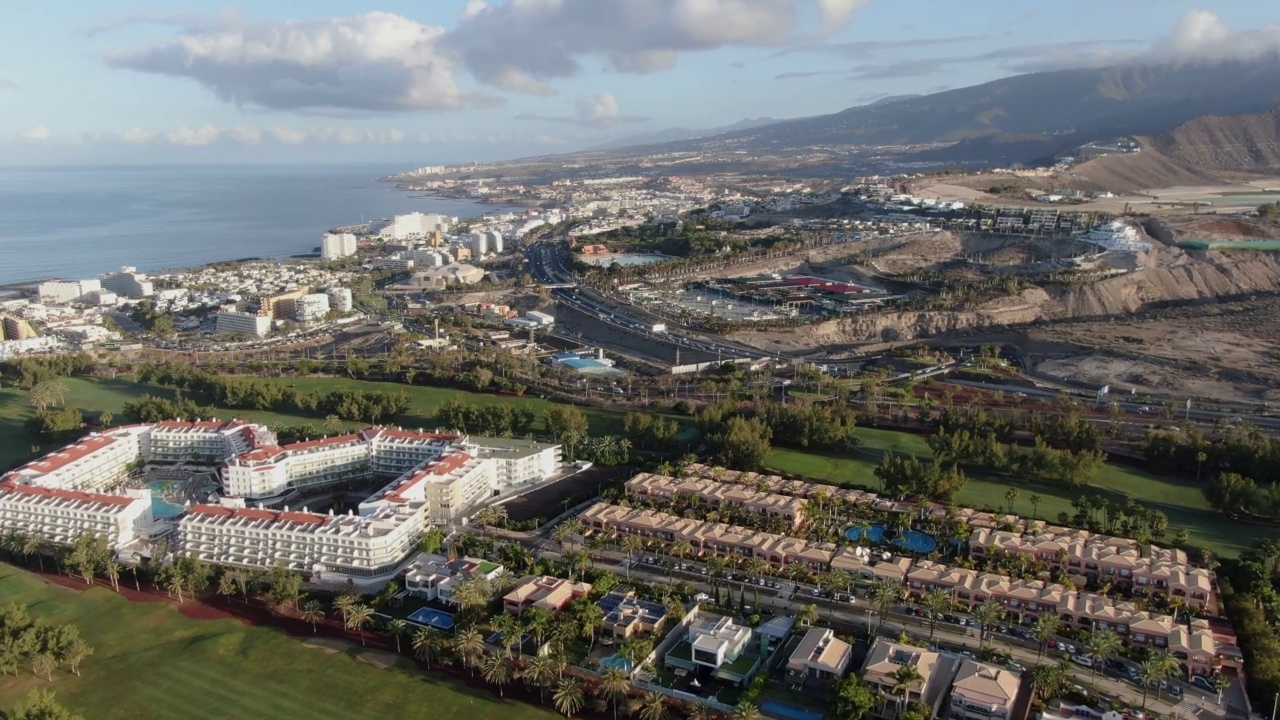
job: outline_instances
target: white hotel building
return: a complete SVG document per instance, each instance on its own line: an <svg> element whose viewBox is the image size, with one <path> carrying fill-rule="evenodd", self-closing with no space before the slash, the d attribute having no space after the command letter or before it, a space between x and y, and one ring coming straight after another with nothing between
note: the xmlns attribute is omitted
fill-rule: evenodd
<svg viewBox="0 0 1280 720"><path fill-rule="evenodd" d="M38 535L52 543L71 544L85 532L104 537L111 548L119 552L137 540L148 535L154 524L149 490L131 491L126 495L92 493L22 484L10 479L0 482L0 529Z"/></svg>

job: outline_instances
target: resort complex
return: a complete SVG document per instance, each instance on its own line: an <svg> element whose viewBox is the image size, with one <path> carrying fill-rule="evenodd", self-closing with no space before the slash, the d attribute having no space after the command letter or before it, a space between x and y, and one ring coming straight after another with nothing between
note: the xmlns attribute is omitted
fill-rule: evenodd
<svg viewBox="0 0 1280 720"><path fill-rule="evenodd" d="M320 578L388 579L402 568L428 526L452 527L487 502L552 479L562 470L559 445L375 427L357 433L280 445L267 427L239 421L175 421L125 426L94 434L0 477L0 530L40 534L55 543L69 543L86 532L103 538L122 558L144 550L147 541L168 537L172 547L209 563L265 569L280 566ZM166 477L165 486L212 473L218 483L189 493L184 504L173 506L161 499L148 471ZM347 504L346 512L312 512L306 503Z"/></svg>

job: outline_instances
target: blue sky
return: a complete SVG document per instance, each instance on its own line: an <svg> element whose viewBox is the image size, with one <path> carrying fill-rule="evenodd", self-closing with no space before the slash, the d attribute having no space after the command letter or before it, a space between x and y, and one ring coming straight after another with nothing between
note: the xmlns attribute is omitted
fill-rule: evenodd
<svg viewBox="0 0 1280 720"><path fill-rule="evenodd" d="M935 92L1028 71L1135 61L1208 60L1272 53L1280 48L1280 3L1251 0L1065 0L1053 3L1018 0L621 0L392 0L376 6L322 0L284 2L263 0L241 7L200 0L168 1L15 0L0 9L0 163L403 160L408 165L491 159L569 150L676 126L704 129L758 116L785 118L832 112L889 95Z"/></svg>

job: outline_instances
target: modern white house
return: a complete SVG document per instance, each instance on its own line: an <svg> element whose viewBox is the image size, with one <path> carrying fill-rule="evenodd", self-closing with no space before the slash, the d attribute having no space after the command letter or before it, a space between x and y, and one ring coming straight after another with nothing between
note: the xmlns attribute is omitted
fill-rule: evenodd
<svg viewBox="0 0 1280 720"><path fill-rule="evenodd" d="M473 577L481 577L491 582L505 570L502 565L488 561L469 557L453 560L439 555L420 553L409 564L405 571L404 588L415 597L447 603L452 603L452 591L461 583Z"/></svg>

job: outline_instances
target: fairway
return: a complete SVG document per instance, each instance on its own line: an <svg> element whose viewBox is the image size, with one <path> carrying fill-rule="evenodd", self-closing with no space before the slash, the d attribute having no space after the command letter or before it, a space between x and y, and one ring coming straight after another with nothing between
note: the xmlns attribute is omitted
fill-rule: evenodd
<svg viewBox="0 0 1280 720"><path fill-rule="evenodd" d="M83 664L80 677L59 674L51 685L26 674L19 677L0 676L0 709L10 709L35 686L52 688L61 704L91 720L134 718L186 720L313 720L364 720L372 718L511 720L550 720L558 716L546 710L470 689L439 674L396 668L381 671L358 659L359 646L333 655L305 645L303 640L272 629L248 627L236 620L195 620L184 617L169 603L132 603L101 586L77 592L45 584L37 576L0 563L0 600L26 605L35 617L76 624L96 652Z"/></svg>
<svg viewBox="0 0 1280 720"><path fill-rule="evenodd" d="M1165 512L1169 519L1168 538L1183 527L1191 533L1191 543L1224 556L1235 557L1256 538L1280 538L1280 529L1264 526L1230 524L1211 509L1199 488L1190 481L1158 477L1119 465L1107 464L1088 487L1073 489L1050 483L969 475L968 481L955 500L959 506L1008 510L1005 494L1012 485L1018 487L1019 495L1014 505L1015 513L1026 516L1032 515L1031 496L1038 495L1041 499L1036 515L1053 521L1061 511L1073 515L1072 499L1084 494L1096 493L1105 496L1114 504L1124 505L1131 496L1147 507ZM863 444L847 455L775 448L766 463L767 468L776 472L798 475L838 485L860 485L879 491L881 484L874 471L884 453L891 451L928 458L932 453L923 437L908 433L859 428L856 432Z"/></svg>

